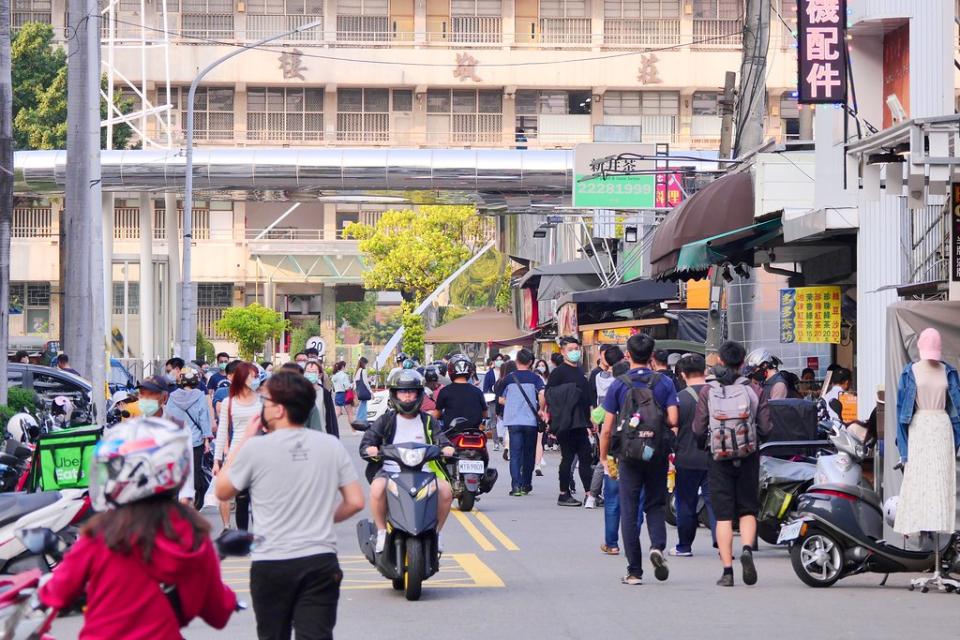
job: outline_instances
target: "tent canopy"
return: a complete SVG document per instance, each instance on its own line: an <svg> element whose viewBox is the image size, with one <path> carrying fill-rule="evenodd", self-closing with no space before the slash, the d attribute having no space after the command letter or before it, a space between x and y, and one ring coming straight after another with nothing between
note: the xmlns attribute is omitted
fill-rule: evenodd
<svg viewBox="0 0 960 640"><path fill-rule="evenodd" d="M507 342L512 341L525 337L527 333L517 328L513 315L500 312L492 308L485 308L473 312L426 332L425 343L476 343Z"/></svg>

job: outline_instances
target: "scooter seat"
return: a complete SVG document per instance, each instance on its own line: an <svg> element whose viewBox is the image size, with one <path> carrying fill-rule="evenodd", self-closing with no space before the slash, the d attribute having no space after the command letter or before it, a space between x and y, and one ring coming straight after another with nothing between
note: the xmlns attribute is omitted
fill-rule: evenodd
<svg viewBox="0 0 960 640"><path fill-rule="evenodd" d="M25 515L43 508L56 502L63 496L58 492L42 492L32 493L18 492L14 493L0 494L0 527L8 525Z"/></svg>
<svg viewBox="0 0 960 640"><path fill-rule="evenodd" d="M818 491L818 489L823 490L843 493L860 499L880 510L882 510L880 498L874 491L862 487L843 484L829 483L814 485L807 491L811 493Z"/></svg>

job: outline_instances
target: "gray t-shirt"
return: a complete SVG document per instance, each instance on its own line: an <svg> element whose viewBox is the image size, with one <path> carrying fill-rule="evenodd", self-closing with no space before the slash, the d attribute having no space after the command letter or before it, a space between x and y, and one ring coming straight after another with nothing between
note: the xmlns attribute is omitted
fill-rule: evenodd
<svg viewBox="0 0 960 640"><path fill-rule="evenodd" d="M257 534L264 537L253 553L253 560L285 560L325 553L337 553L333 520L340 488L357 480L357 475L349 455L338 439L328 434L303 428L279 429L250 441L240 450L229 471L229 479L238 490L249 489Z"/></svg>

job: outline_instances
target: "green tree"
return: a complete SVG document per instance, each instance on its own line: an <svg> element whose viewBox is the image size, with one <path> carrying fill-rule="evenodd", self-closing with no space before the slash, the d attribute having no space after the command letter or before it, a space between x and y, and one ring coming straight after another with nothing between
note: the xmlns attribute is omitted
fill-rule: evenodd
<svg viewBox="0 0 960 640"><path fill-rule="evenodd" d="M303 322L300 326L293 328L291 333L290 346L290 353L293 354L304 351L306 347L306 343L310 338L321 334L321 328L318 320L310 320Z"/></svg>
<svg viewBox="0 0 960 640"><path fill-rule="evenodd" d="M198 330L196 339L197 359L209 363L213 363L216 359L216 351L214 345Z"/></svg>
<svg viewBox="0 0 960 640"><path fill-rule="evenodd" d="M13 95L13 109L15 145L17 149L66 149L67 79L66 55L62 47L53 45L53 28L49 24L29 23L22 27L11 44ZM128 146L133 131L126 125L118 125L113 128L113 147L121 149ZM132 100L123 99L118 91L114 97L114 103L122 113L131 112L133 105ZM106 100L101 99L101 118L107 118ZM106 147L106 129L101 130L101 145ZM107 76L101 76L101 88L106 90Z"/></svg>
<svg viewBox="0 0 960 640"><path fill-rule="evenodd" d="M256 303L243 307L233 307L225 310L220 320L215 322L215 329L237 343L240 357L250 361L257 353L262 352L263 345L267 340L279 337L289 324L281 313L262 306Z"/></svg>
<svg viewBox="0 0 960 640"><path fill-rule="evenodd" d="M499 310L506 311L510 308L510 287L509 258L493 248L483 255L451 284L450 297L452 303L472 308L487 307L495 307Z"/></svg>
<svg viewBox="0 0 960 640"><path fill-rule="evenodd" d="M413 303L409 302L404 302L402 308L401 313L404 332L401 345L404 352L415 359L422 360L424 356L425 329L422 316L414 313L415 307Z"/></svg>
<svg viewBox="0 0 960 640"><path fill-rule="evenodd" d="M406 301L421 301L476 252L485 241L483 221L472 206L423 206L415 210L393 210L385 212L375 225L352 223L345 228L344 235L359 239L359 248L369 258L370 268L364 273L363 280L367 289L399 291Z"/></svg>
<svg viewBox="0 0 960 640"><path fill-rule="evenodd" d="M377 293L368 291L366 292L363 300L358 302L336 302L336 322L338 327L342 326L345 320L352 328L360 330L369 323L375 312L377 304Z"/></svg>

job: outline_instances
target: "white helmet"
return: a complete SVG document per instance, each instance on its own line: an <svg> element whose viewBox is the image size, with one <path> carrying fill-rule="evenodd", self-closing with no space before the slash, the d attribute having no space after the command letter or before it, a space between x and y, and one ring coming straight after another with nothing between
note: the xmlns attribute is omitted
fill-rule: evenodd
<svg viewBox="0 0 960 640"><path fill-rule="evenodd" d="M755 368L765 365L769 368L777 368L783 362L775 356L767 349L760 347L753 350L746 356L744 364L748 367Z"/></svg>
<svg viewBox="0 0 960 640"><path fill-rule="evenodd" d="M893 527L895 523L898 503L899 501L899 496L893 496L884 501L883 506L884 519L888 526Z"/></svg>
<svg viewBox="0 0 960 640"><path fill-rule="evenodd" d="M95 449L92 463L90 493L92 506L100 512L170 492L177 492L189 478L192 452L190 433L170 420L150 417L122 422L106 431Z"/></svg>
<svg viewBox="0 0 960 640"><path fill-rule="evenodd" d="M8 422L6 429L8 434L16 441L21 443L30 441L39 434L39 425L35 418L28 413L21 412L12 416Z"/></svg>

